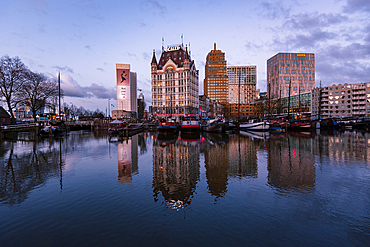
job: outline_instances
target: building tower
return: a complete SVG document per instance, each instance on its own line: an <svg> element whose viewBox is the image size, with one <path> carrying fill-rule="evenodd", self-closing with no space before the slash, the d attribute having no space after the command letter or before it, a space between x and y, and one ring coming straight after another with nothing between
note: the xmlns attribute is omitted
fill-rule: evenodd
<svg viewBox="0 0 370 247"><path fill-rule="evenodd" d="M251 107L250 103L254 101L257 97L256 88L257 77L256 76L257 72L257 68L254 64L249 66L227 66L228 86L228 100L230 111L229 109L230 116L234 117L238 116L238 118L244 118L251 114Z"/></svg>
<svg viewBox="0 0 370 247"><path fill-rule="evenodd" d="M199 99L198 94L199 90L198 85L199 71L196 69L194 60L192 60L188 51L187 47L184 49L183 45L173 45L175 46L170 46L163 50L159 61L156 60L155 52L154 50L151 65L152 87L152 105L153 115L162 117L164 118L177 116L177 117L191 114L196 115L199 111Z"/></svg>
<svg viewBox="0 0 370 247"><path fill-rule="evenodd" d="M214 43L214 49L209 52L206 58L205 72L204 87L204 94L208 96L209 98L217 101L221 104L225 106L228 102L228 83L226 62L225 57L225 53L220 50L216 50L216 43Z"/></svg>
<svg viewBox="0 0 370 247"><path fill-rule="evenodd" d="M136 72L130 72L130 64L116 64L117 98L117 111L126 112L131 112L131 117L136 117L137 105L137 76ZM117 113L120 117L122 114Z"/></svg>
<svg viewBox="0 0 370 247"><path fill-rule="evenodd" d="M289 96L289 85L291 85L290 92L291 95L310 92L315 86L315 57L313 53L279 53L267 60L267 93L269 98L272 99Z"/></svg>

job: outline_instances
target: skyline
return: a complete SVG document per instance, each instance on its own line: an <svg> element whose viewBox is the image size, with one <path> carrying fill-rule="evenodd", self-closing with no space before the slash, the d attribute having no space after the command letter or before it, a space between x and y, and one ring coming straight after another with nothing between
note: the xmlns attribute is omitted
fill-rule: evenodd
<svg viewBox="0 0 370 247"><path fill-rule="evenodd" d="M146 0L133 2L127 1L113 1L107 2L90 0L80 1L69 0L61 2L42 0L5 1L2 5L0 28L2 35L0 42L0 55L18 56L31 70L56 77L61 71L61 86L65 93L64 102L84 107L91 110L98 108L105 113L109 97L116 108L115 63L131 64L131 71L137 73L138 89L142 89L147 105L151 105L151 89L150 64L154 48L158 58L161 54L162 36L166 47L174 44L181 44L181 36L184 35L184 43L190 45L191 55L199 72L199 94L203 94L204 67L207 55L213 48L214 43L225 54L228 66L257 65L257 89L266 92L266 60L280 52L299 53L314 53L316 58L316 88L321 80L324 87L334 84L369 82L370 60L370 2L365 0L348 0L312 1L308 4L301 0L295 1L230 1L226 2L212 1L187 1L185 5L166 1Z"/></svg>

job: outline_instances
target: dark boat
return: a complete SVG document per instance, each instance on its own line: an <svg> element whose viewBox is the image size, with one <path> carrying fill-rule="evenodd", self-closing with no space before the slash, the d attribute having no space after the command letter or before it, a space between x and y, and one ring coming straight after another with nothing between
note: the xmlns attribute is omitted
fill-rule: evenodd
<svg viewBox="0 0 370 247"><path fill-rule="evenodd" d="M163 133L177 133L178 131L178 127L177 123L173 120L172 119L169 119L165 120L160 120L160 121L157 127L158 132Z"/></svg>

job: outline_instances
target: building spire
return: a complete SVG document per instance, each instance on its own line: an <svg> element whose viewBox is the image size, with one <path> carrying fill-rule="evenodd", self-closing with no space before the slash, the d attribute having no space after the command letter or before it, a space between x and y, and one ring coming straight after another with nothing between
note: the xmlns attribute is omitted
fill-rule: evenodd
<svg viewBox="0 0 370 247"><path fill-rule="evenodd" d="M157 65L157 62L155 54L155 49L153 49L153 55L152 59L151 64L153 64Z"/></svg>

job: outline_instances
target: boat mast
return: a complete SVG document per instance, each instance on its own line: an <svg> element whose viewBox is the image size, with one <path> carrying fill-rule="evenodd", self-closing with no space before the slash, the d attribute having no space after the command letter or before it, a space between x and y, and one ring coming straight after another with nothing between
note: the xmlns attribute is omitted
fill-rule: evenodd
<svg viewBox="0 0 370 247"><path fill-rule="evenodd" d="M59 71L58 78L58 88L59 94L58 92L59 98L59 117L61 117L61 95L60 80L60 73Z"/></svg>
<svg viewBox="0 0 370 247"><path fill-rule="evenodd" d="M240 72L241 68L239 68L238 73L238 122L240 118Z"/></svg>
<svg viewBox="0 0 370 247"><path fill-rule="evenodd" d="M291 80L290 78L289 85L289 90L288 105L288 122L290 119L290 101L291 87Z"/></svg>
<svg viewBox="0 0 370 247"><path fill-rule="evenodd" d="M301 107L300 94L300 85L299 87L299 110L300 118L302 118L301 115Z"/></svg>
<svg viewBox="0 0 370 247"><path fill-rule="evenodd" d="M271 98L271 92L270 88L271 89L270 77L269 75L268 84L268 98L269 96L268 101L268 111L269 115L268 113L269 116L271 112L271 100L270 102Z"/></svg>
<svg viewBox="0 0 370 247"><path fill-rule="evenodd" d="M322 97L322 88L321 79L320 81L319 96L319 120L321 120L321 111Z"/></svg>

